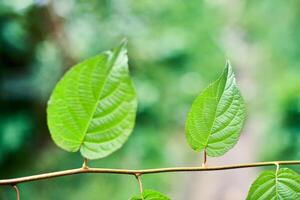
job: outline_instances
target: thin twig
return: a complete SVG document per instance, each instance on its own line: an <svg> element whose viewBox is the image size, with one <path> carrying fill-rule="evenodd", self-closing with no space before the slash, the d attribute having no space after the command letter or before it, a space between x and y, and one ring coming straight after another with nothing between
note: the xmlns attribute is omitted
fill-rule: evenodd
<svg viewBox="0 0 300 200"><path fill-rule="evenodd" d="M12 186L16 192L16 199L19 200L20 200L20 192L17 186L16 185L12 185Z"/></svg>
<svg viewBox="0 0 300 200"><path fill-rule="evenodd" d="M278 163L278 165L300 165L300 160L295 161L276 161L266 162L248 163L244 164L226 165L220 166L198 167L185 167L163 168L152 169L138 170L120 169L98 168L89 168L85 169L83 168L79 168L67 170L36 175L10 179L0 180L0 185L15 185L19 183L34 181L39 180L52 178L56 177L72 175L76 174L89 173L115 174L135 175L138 174L142 175L145 174L155 174L160 173L179 172L202 171L211 171L226 170L242 168L248 168L274 165L274 163Z"/></svg>

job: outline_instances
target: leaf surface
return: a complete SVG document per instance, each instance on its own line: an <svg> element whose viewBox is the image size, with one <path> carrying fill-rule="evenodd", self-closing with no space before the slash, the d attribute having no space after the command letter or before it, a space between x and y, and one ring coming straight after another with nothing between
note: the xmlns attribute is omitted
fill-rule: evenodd
<svg viewBox="0 0 300 200"><path fill-rule="evenodd" d="M294 171L290 169L286 168L278 169L278 172L274 171L268 171L262 172L260 176L254 181L248 193L247 200L293 200L300 199L300 175Z"/></svg>
<svg viewBox="0 0 300 200"><path fill-rule="evenodd" d="M80 151L83 156L89 159L95 159L105 157L120 148L125 142L132 131L135 120L137 106L136 93L132 82L129 75L127 52L124 42L122 44L113 50L104 52L94 57L88 59L72 67L57 84L52 94L48 103L47 114L47 120L52 138L58 146L68 151L73 152Z"/></svg>
<svg viewBox="0 0 300 200"><path fill-rule="evenodd" d="M220 156L224 154L236 144L239 138L241 129L242 129L246 114L244 102L238 89L232 68L229 62L227 62L225 70L219 78L205 89L196 99L193 103L187 117L186 126L186 138L191 147L196 151L201 151L206 149L208 156Z"/></svg>
<svg viewBox="0 0 300 200"><path fill-rule="evenodd" d="M144 200L169 200L171 199L167 197L159 192L151 190L146 190L143 192L143 196ZM131 200L142 200L142 198L137 196L138 197L132 197Z"/></svg>

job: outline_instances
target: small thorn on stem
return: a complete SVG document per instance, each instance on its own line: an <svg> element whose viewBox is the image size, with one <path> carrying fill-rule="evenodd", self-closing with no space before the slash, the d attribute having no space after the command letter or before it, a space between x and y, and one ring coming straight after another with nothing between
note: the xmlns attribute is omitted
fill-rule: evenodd
<svg viewBox="0 0 300 200"><path fill-rule="evenodd" d="M12 185L12 186L14 189L16 193L16 199L19 200L20 200L20 192L17 186L16 185Z"/></svg>
<svg viewBox="0 0 300 200"><path fill-rule="evenodd" d="M204 151L203 160L202 167L205 167L203 168L207 167L207 152L205 148Z"/></svg>
<svg viewBox="0 0 300 200"><path fill-rule="evenodd" d="M83 163L82 168L84 169L88 169L89 168L88 165L88 159L86 158L85 157Z"/></svg>

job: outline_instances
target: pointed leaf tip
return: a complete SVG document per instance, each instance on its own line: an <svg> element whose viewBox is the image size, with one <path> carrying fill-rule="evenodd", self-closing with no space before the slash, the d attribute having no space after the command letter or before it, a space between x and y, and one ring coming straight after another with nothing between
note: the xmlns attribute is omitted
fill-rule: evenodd
<svg viewBox="0 0 300 200"><path fill-rule="evenodd" d="M231 67L231 63L229 59L226 60L226 65L225 66L227 67Z"/></svg>
<svg viewBox="0 0 300 200"><path fill-rule="evenodd" d="M127 52L127 45L128 41L127 38L123 38L119 45L114 49L119 49L119 51L121 51L126 50Z"/></svg>
<svg viewBox="0 0 300 200"><path fill-rule="evenodd" d="M123 38L120 44L124 46L126 46L128 42L128 40L125 36L125 38Z"/></svg>

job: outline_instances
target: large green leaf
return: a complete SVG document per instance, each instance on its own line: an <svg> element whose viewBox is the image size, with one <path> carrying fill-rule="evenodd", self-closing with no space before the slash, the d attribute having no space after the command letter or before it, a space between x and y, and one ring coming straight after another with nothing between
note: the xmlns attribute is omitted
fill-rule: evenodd
<svg viewBox="0 0 300 200"><path fill-rule="evenodd" d="M79 150L83 156L89 159L95 159L107 156L121 147L127 139L133 129L135 120L137 105L136 95L134 87L129 75L128 64L127 51L125 47L125 43L123 43L112 51L107 51L80 63L75 66L59 81L54 90L48 103L48 124L52 138L58 146L68 151L75 152Z"/></svg>
<svg viewBox="0 0 300 200"><path fill-rule="evenodd" d="M224 154L235 145L239 138L241 129L242 129L245 118L245 112L246 114L244 103L236 83L235 77L233 71L229 62L226 62L226 68L220 78L206 88L196 99L193 103L188 115L186 125L186 138L191 147L196 151L200 151L206 149L208 156L220 156Z"/></svg>
<svg viewBox="0 0 300 200"><path fill-rule="evenodd" d="M300 200L300 175L293 171L287 168L283 168L276 171L266 171L261 174L254 182L251 187L248 193L247 200Z"/></svg>
<svg viewBox="0 0 300 200"><path fill-rule="evenodd" d="M167 197L159 192L151 190L145 190L143 193L143 200L169 200L171 199ZM131 200L142 200L142 198L137 196L138 197L132 197Z"/></svg>

